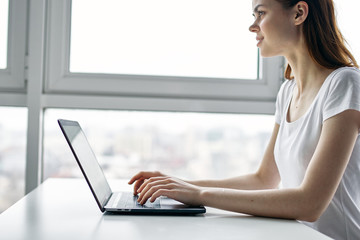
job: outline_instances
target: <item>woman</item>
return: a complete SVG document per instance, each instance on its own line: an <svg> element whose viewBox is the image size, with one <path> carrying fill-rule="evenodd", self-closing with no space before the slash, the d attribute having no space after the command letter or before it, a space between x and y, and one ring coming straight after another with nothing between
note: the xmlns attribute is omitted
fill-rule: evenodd
<svg viewBox="0 0 360 240"><path fill-rule="evenodd" d="M302 220L306 224L336 239L357 239L360 235L360 74L356 61L345 46L342 36L337 28L332 0L253 0L254 23L250 27L250 31L256 34L257 45L263 57L284 56L288 62L285 75L288 80L284 82L277 97L275 117L276 121L271 138L258 171L248 175L222 180L186 181L165 175L159 172L141 172L132 177L128 184L134 183L134 193L139 195L139 202L143 204L148 200L153 201L160 196L167 196L188 204L208 206L252 215ZM278 189L281 180L283 187Z"/></svg>

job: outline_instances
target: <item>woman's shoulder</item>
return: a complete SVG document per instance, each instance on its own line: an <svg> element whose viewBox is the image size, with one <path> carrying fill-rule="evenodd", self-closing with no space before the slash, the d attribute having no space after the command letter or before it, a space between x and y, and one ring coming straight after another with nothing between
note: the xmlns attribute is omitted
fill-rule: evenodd
<svg viewBox="0 0 360 240"><path fill-rule="evenodd" d="M336 81L351 81L360 82L360 71L358 68L352 67L341 67L343 68L339 68L333 71L332 75L332 79L333 79Z"/></svg>
<svg viewBox="0 0 360 240"><path fill-rule="evenodd" d="M336 70L328 77L326 85L327 85L323 92L324 94L323 101L324 105L323 114L323 121L324 121L333 116L348 109L352 109L360 111L360 73L359 69L355 68L348 68L340 68Z"/></svg>
<svg viewBox="0 0 360 240"><path fill-rule="evenodd" d="M339 67L341 68L336 68L338 69L334 70L335 73L340 74L354 74L359 76L360 74L360 70L358 68L354 67Z"/></svg>
<svg viewBox="0 0 360 240"><path fill-rule="evenodd" d="M343 67L335 70L330 75L329 84L329 88L332 89L343 89L343 90L347 89L351 90L360 91L360 71L358 68L352 67Z"/></svg>

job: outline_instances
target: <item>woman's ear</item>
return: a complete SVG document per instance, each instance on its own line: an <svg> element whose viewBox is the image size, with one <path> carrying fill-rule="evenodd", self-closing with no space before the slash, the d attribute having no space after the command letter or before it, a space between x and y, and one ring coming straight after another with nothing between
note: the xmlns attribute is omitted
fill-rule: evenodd
<svg viewBox="0 0 360 240"><path fill-rule="evenodd" d="M299 1L294 7L294 14L295 12L294 18L295 16L294 21L297 26L298 25L302 24L307 18L308 17L309 9L308 4L304 1Z"/></svg>

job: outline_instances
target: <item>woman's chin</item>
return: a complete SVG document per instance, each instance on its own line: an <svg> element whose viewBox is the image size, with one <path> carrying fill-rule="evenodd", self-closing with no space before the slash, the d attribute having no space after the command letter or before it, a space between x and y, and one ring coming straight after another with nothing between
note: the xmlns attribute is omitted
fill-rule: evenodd
<svg viewBox="0 0 360 240"><path fill-rule="evenodd" d="M275 54L271 52L265 50L261 48L260 49L260 53L261 57L267 58L268 57L274 57L279 55L277 54Z"/></svg>

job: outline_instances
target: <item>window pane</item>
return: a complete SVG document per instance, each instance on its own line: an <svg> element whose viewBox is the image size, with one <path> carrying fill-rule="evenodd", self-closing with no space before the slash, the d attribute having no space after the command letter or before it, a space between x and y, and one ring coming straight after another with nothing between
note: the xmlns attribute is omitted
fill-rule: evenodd
<svg viewBox="0 0 360 240"><path fill-rule="evenodd" d="M357 12L356 12L360 7L360 1L352 0L335 0L337 12L338 23L341 31L348 43L351 51L355 58L360 64L360 32L355 29L358 21Z"/></svg>
<svg viewBox="0 0 360 240"><path fill-rule="evenodd" d="M0 1L0 69L4 69L7 68L7 49L8 29L8 1L2 0L4 1Z"/></svg>
<svg viewBox="0 0 360 240"><path fill-rule="evenodd" d="M254 34L249 33L248 29L253 20L252 13L251 1L227 0L136 0L77 0L72 2L71 44L70 65L70 72L108 73L173 76L212 77L229 78L256 79L258 74L258 53Z"/></svg>
<svg viewBox="0 0 360 240"><path fill-rule="evenodd" d="M274 121L273 116L259 115L214 114L194 113L149 112L74 110L48 109L45 114L44 143L45 178L52 177L82 177L81 173L56 121L59 118L78 120L82 126L94 151L108 178L128 178L140 170L160 170L169 174L189 179L210 178L220 178L234 176L256 170L271 134Z"/></svg>
<svg viewBox="0 0 360 240"><path fill-rule="evenodd" d="M26 147L27 115L27 109L23 108L18 108L0 107L0 185L0 213L16 202L18 200L24 195L24 184Z"/></svg>

